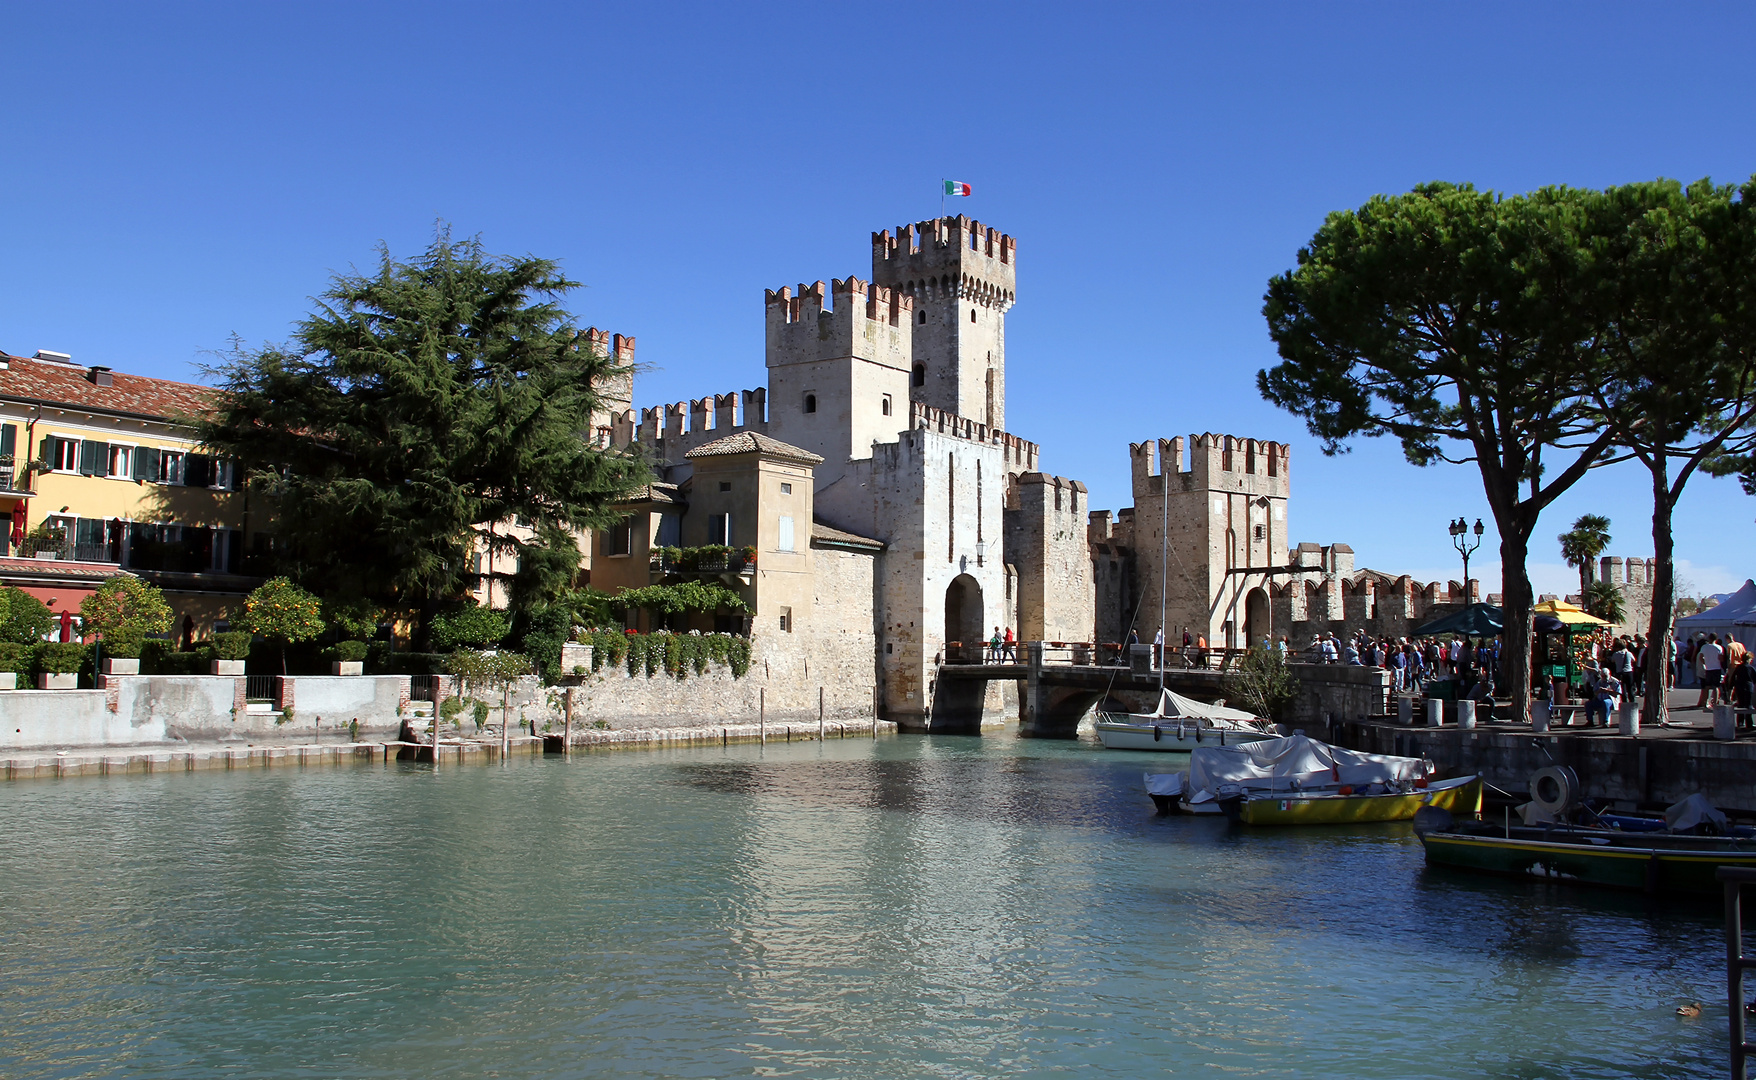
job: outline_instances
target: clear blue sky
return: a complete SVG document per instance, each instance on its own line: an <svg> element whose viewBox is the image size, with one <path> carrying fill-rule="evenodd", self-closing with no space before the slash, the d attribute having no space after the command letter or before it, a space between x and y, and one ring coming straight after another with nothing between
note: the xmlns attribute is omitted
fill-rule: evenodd
<svg viewBox="0 0 1756 1080"><path fill-rule="evenodd" d="M253 343L282 339L332 272L370 263L379 240L401 256L423 247L440 218L499 252L549 255L587 286L573 300L581 321L639 338L641 406L762 384L762 289L870 271L869 232L935 215L941 178L972 182L976 194L953 207L1019 237L1018 302L1009 319L1008 427L1043 445L1045 470L1085 480L1097 508L1128 504L1128 442L1204 430L1291 441L1294 539L1352 544L1362 565L1427 577L1457 573L1444 524L1455 514L1489 518L1473 467L1411 468L1381 442L1326 460L1298 422L1259 400L1253 376L1275 359L1260 313L1261 293L1330 211L1436 178L1513 192L1551 183L1599 186L1663 176L1737 182L1756 172L1749 87L1756 9L1746 5L860 5L12 4L0 8L5 50L0 238L0 350L56 349L122 370L184 379L233 333ZM1756 504L1728 481L1695 482L1677 518L1684 575L1707 592L1733 587L1753 570L1748 547ZM1582 511L1612 517L1615 554L1651 554L1645 474L1618 468L1593 477L1552 509L1539 528L1532 575L1540 591L1577 582L1548 541ZM1489 590L1499 588L1492 535L1476 563Z"/></svg>

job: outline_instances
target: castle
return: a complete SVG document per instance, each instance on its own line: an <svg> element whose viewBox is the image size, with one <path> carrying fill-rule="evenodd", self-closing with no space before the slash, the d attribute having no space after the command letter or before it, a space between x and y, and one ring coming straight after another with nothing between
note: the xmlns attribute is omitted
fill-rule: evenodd
<svg viewBox="0 0 1756 1080"><path fill-rule="evenodd" d="M1150 641L1163 592L1168 636L1188 627L1217 647L1354 627L1404 633L1441 605L1462 601L1462 591L1354 569L1350 548L1288 543L1289 451L1280 443L1209 434L1132 445L1133 506L1113 515L1087 507L1085 484L1040 471L1040 446L1006 430L1005 318L1016 297L1017 240L985 224L957 215L872 234L872 273L766 292L766 386L635 410L628 386L599 436L616 446L639 446L653 460L657 479L629 503L627 525L595 534L589 555L590 582L608 590L645 585L664 570L656 553L667 546L724 545L751 552L721 578L741 589L759 662L780 702L793 682L820 685L844 709L871 705L905 729L933 729L933 689L940 663L974 658L996 628L1011 628L1020 641L1117 642L1134 629ZM994 688L984 710L991 720L1004 715L1006 695ZM617 356L632 358L633 339L616 336Z"/></svg>

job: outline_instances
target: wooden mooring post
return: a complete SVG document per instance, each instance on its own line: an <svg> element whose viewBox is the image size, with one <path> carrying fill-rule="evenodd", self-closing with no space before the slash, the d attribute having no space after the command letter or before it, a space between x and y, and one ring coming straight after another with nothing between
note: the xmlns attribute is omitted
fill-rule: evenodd
<svg viewBox="0 0 1756 1080"><path fill-rule="evenodd" d="M564 692L564 715L563 756L567 756L570 752L571 740L571 729L573 716L574 698L574 686L567 686Z"/></svg>
<svg viewBox="0 0 1756 1080"><path fill-rule="evenodd" d="M759 690L759 743L765 747L766 741L765 695L765 687Z"/></svg>
<svg viewBox="0 0 1756 1080"><path fill-rule="evenodd" d="M825 712L825 691L824 687L820 686L819 697L819 738L820 742L826 741Z"/></svg>
<svg viewBox="0 0 1756 1080"><path fill-rule="evenodd" d="M1723 885L1725 926L1730 1060L1729 1075L1735 1080L1746 1080L1748 1059L1752 1050L1756 1050L1747 1040L1744 996L1746 971L1756 966L1756 960L1746 956L1743 946L1743 927L1741 895L1743 886L1756 884L1756 870L1721 866L1715 873Z"/></svg>

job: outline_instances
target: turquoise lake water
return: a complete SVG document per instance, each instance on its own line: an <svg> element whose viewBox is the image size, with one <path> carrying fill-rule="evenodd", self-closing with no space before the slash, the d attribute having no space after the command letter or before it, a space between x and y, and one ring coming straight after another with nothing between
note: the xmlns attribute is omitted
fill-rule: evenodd
<svg viewBox="0 0 1756 1080"><path fill-rule="evenodd" d="M1643 899L1428 871L1407 825L1246 831L1215 820L1155 816L1139 778L1182 759L1002 736L909 737L586 755L444 769L402 765L25 782L0 786L0 1077L1144 1077L1711 1077L1726 1073L1722 940L1717 905L1653 906ZM1698 1021L1674 1015L1689 1000L1707 1004Z"/></svg>

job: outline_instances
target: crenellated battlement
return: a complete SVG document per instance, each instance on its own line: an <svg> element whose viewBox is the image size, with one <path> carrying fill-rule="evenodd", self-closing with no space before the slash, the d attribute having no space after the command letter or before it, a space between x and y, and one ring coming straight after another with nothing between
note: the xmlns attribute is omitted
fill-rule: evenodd
<svg viewBox="0 0 1756 1080"><path fill-rule="evenodd" d="M1636 557L1602 556L1599 563L1600 570L1599 579L1614 585L1652 585L1656 578L1656 560L1649 558Z"/></svg>
<svg viewBox="0 0 1756 1080"><path fill-rule="evenodd" d="M1234 490L1248 487L1254 494L1287 497L1290 448L1282 443L1209 433L1129 444L1133 487L1136 496L1162 493L1165 489L1165 473L1176 473L1182 480L1182 489Z"/></svg>
<svg viewBox="0 0 1756 1080"><path fill-rule="evenodd" d="M900 292L853 277L833 280L828 287L820 280L808 286L800 284L796 295L790 287L765 291L767 360L768 367L854 357L907 371L912 353L913 298Z"/></svg>
<svg viewBox="0 0 1756 1080"><path fill-rule="evenodd" d="M968 441L999 446L1005 456L1008 473L1036 473L1039 453L1039 445L1004 431L923 403L910 401L910 429L931 431Z"/></svg>
<svg viewBox="0 0 1756 1080"><path fill-rule="evenodd" d="M922 300L968 299L1005 312L1015 301L1016 275L1016 239L962 215L942 218L899 227L893 235L889 230L872 234L874 279Z"/></svg>
<svg viewBox="0 0 1756 1080"><path fill-rule="evenodd" d="M893 235L889 230L873 233L874 278L881 276L876 268L882 263L895 267L932 264L944 265L953 254L961 262L965 253L1010 267L1015 265L1017 240L1013 237L964 215L955 215L899 226Z"/></svg>
<svg viewBox="0 0 1756 1080"><path fill-rule="evenodd" d="M630 433L629 441L646 448L661 463L670 464L681 460L688 451L708 441L744 430L767 433L766 388L756 388L655 406L639 410L627 410L618 421L617 436L621 440L624 428Z"/></svg>
<svg viewBox="0 0 1756 1080"><path fill-rule="evenodd" d="M1087 488L1079 481L1040 472L1032 471L1019 474L1013 478L1019 508L1032 508L1047 512L1080 514L1085 511Z"/></svg>
<svg viewBox="0 0 1756 1080"><path fill-rule="evenodd" d="M601 330L594 327L588 327L578 335L597 354L612 358L622 364L629 364L634 361L636 338Z"/></svg>

